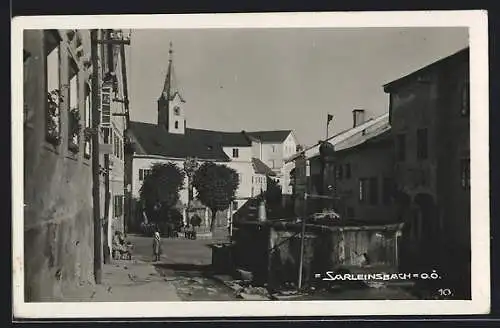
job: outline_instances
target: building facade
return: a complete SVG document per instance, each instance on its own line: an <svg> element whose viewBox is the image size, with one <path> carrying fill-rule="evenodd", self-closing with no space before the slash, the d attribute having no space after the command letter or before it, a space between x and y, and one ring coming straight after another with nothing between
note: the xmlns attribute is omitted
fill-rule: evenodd
<svg viewBox="0 0 500 328"><path fill-rule="evenodd" d="M393 202L394 177L393 145L387 113L380 122L369 127L359 135L354 136L335 146L335 182L336 194L339 198L339 204L338 211L342 218L364 222L372 224L394 222L395 218Z"/></svg>
<svg viewBox="0 0 500 328"><path fill-rule="evenodd" d="M94 282L94 220L92 190L92 147L91 143L92 127L92 70L90 30L25 30L24 35L24 85L23 89L24 105L24 185L25 295L26 301L58 300L63 298L65 292L80 285ZM108 240L108 246L113 231L120 228L122 220L112 208L114 197L123 193L123 165L115 160L123 157L123 146L117 137L123 134L124 118L113 117L112 113L124 112L113 100L123 98L123 85L120 66L117 74L110 74L110 68L121 61L115 48L99 45L97 61L99 86L110 75L109 119L110 126L99 130L99 139L104 151L108 145L112 165L106 170L105 153L99 155L100 171L100 219L105 223L103 241ZM105 212L106 190L110 191L110 211ZM99 30L98 39L110 38L112 33ZM103 88L97 92L101 100ZM115 219L106 220L106 215ZM102 115L104 106L100 105ZM103 115L98 119L103 122Z"/></svg>
<svg viewBox="0 0 500 328"><path fill-rule="evenodd" d="M105 105L101 104L100 132L102 141L100 162L103 169L102 198L101 205L105 219L105 236L109 246L112 242L112 237L115 231L124 231L124 200L127 187L124 181L125 170L124 137L128 122L128 113L126 107L127 95L126 84L124 51L120 45L112 44L98 44L99 72L102 76L103 86L100 91L100 98L104 101L106 85L110 86L109 91L105 97L109 97L109 112L106 111ZM115 39L119 40L124 38L123 32L119 30L101 30L99 37L108 40Z"/></svg>
<svg viewBox="0 0 500 328"><path fill-rule="evenodd" d="M331 197L331 200L309 198L307 210L311 213L318 212L333 206L343 220L350 220L365 221L369 223L394 221L391 215L391 203L388 199L388 185L393 173L391 140L387 140L389 128L389 113L365 120L364 111L356 108L353 112L353 127L339 133L327 139L325 143L319 143L305 149L288 159L287 161L297 161L308 160L310 177L303 177L306 173L305 169L294 170L295 178L295 184L305 184L301 187L294 186L294 200L296 209L302 207L302 194L306 188L311 195L319 195ZM333 153L325 167L321 155L321 148L324 144L329 145Z"/></svg>
<svg viewBox="0 0 500 328"><path fill-rule="evenodd" d="M44 301L61 299L65 291L80 284L93 282L93 218L92 209L90 144L84 133L84 129L90 126L91 119L89 70L90 44L90 32L83 30L24 30L24 85L23 89L24 103L24 239L25 301Z"/></svg>
<svg viewBox="0 0 500 328"><path fill-rule="evenodd" d="M469 82L469 49L467 48L384 86L390 97L390 119L395 150L395 180L398 191L399 216L405 223L404 248L407 267L429 268L439 270L464 296L470 297L470 177Z"/></svg>
<svg viewBox="0 0 500 328"><path fill-rule="evenodd" d="M262 131L246 132L252 141L252 145L253 157L259 159L269 167L270 167L275 174L274 178L278 180L284 195L291 195L292 191L290 177L290 172L293 168L293 165L286 165L285 160L294 154L295 154L298 142L292 130L278 130L276 131Z"/></svg>

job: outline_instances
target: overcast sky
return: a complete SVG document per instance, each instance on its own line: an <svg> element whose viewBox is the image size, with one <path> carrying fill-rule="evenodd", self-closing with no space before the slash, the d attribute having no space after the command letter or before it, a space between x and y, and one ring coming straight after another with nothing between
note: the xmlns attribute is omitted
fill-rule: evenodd
<svg viewBox="0 0 500 328"><path fill-rule="evenodd" d="M300 29L272 29L134 30L128 55L131 110L131 120L157 123L157 101L162 89L168 62L169 42L173 42L177 82L186 101L187 127L229 131L285 129L293 129L300 143L307 145L314 143L325 136L326 117L329 112L335 116L329 135L352 126L352 108L364 108L367 112L367 117L374 117L388 111L388 97L381 86L441 58L454 53L468 45L468 33L466 28L414 28Z"/></svg>

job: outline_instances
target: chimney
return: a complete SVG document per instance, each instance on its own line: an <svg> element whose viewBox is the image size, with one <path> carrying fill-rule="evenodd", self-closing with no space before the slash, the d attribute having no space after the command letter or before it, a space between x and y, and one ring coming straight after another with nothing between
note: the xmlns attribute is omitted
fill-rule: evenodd
<svg viewBox="0 0 500 328"><path fill-rule="evenodd" d="M353 112L353 127L356 127L364 123L365 121L365 110L361 109L355 109L351 112Z"/></svg>

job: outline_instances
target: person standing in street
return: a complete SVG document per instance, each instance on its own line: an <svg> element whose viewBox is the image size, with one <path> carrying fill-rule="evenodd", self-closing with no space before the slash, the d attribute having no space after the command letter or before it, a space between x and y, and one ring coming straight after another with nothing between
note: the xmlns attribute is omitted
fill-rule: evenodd
<svg viewBox="0 0 500 328"><path fill-rule="evenodd" d="M160 260L161 250L161 238L160 233L158 228L157 228L154 233L153 236L153 249L154 261L157 262Z"/></svg>

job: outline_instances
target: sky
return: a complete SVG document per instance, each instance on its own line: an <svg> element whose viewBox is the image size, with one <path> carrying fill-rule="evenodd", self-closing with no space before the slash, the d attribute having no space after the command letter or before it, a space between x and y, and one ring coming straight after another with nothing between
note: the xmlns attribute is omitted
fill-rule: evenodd
<svg viewBox="0 0 500 328"><path fill-rule="evenodd" d="M468 28L454 27L414 27L410 28L333 28L323 29L301 28L279 29L191 29L133 30L127 57L130 100L131 120L153 123L157 122L157 100L162 90L168 65L169 42L173 43L173 60L177 83L186 102L184 108L188 127L226 131L290 129L294 131L299 143L308 146L325 137L327 114L332 114L335 118L330 124L329 135L352 127L352 109L365 109L367 118L375 117L388 111L388 96L383 90L383 85L468 46Z"/></svg>

